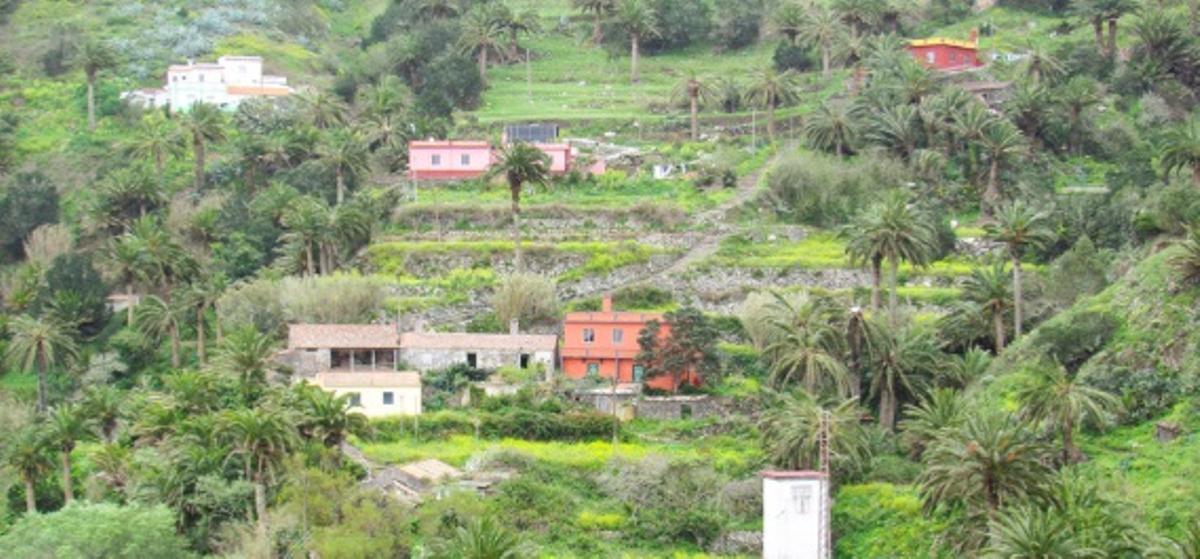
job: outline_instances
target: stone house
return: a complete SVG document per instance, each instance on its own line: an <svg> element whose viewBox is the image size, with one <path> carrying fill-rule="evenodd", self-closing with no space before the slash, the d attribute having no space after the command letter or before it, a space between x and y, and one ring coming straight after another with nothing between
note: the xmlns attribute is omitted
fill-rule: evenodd
<svg viewBox="0 0 1200 559"><path fill-rule="evenodd" d="M494 369L506 366L525 368L541 366L549 372L555 368L558 346L558 337L554 335L510 334L432 333L411 333L400 334L400 360L411 368L423 372L441 369L460 364L482 369Z"/></svg>
<svg viewBox="0 0 1200 559"><path fill-rule="evenodd" d="M292 367L297 376L310 378L322 372L370 372L398 370L400 350L398 333L393 325L294 324L289 326L287 350L281 355L281 361Z"/></svg>

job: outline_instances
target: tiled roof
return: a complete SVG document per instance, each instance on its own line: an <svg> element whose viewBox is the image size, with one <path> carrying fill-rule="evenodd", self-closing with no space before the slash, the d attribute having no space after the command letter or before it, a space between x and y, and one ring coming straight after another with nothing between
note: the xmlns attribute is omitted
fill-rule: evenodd
<svg viewBox="0 0 1200 559"><path fill-rule="evenodd" d="M399 338L394 325L385 325L291 324L289 328L288 345L289 349L372 349L399 348Z"/></svg>
<svg viewBox="0 0 1200 559"><path fill-rule="evenodd" d="M461 350L511 350L552 351L556 348L558 338L554 335L530 335L451 333L403 333L400 338L400 346L404 349L438 349Z"/></svg>
<svg viewBox="0 0 1200 559"><path fill-rule="evenodd" d="M363 372L337 373L323 372L316 376L316 384L324 388L367 388L371 387L388 388L419 388L421 384L420 374L413 372Z"/></svg>
<svg viewBox="0 0 1200 559"><path fill-rule="evenodd" d="M577 312L569 313L565 316L564 323L632 323L643 324L653 320L663 321L664 317L661 313L623 312L596 312Z"/></svg>

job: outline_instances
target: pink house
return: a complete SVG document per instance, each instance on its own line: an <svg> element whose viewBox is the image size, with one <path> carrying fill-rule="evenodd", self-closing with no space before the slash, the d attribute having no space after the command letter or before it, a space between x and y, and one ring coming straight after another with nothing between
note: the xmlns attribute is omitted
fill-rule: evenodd
<svg viewBox="0 0 1200 559"><path fill-rule="evenodd" d="M545 153L550 157L551 161L549 170L554 174L566 174L571 168L573 161L572 147L568 144L545 144L539 143L533 145Z"/></svg>
<svg viewBox="0 0 1200 559"><path fill-rule="evenodd" d="M448 180L477 178L485 174L493 164L493 155L490 143L483 141L411 141L409 145L409 177L414 180Z"/></svg>

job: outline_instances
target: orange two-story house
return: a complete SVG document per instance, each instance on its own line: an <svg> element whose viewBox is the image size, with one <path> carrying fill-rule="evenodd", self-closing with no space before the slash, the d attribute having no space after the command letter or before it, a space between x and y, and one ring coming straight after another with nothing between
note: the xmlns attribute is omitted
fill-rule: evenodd
<svg viewBox="0 0 1200 559"><path fill-rule="evenodd" d="M640 349L638 339L642 331L650 321L660 321L660 337L668 337L670 330L660 313L624 312L613 312L611 298L605 296L601 311L568 313L564 320L564 338L561 350L561 368L564 375L571 379L581 379L591 374L610 380L616 375L619 383L646 383L644 368L635 362ZM674 389L672 375L662 375L648 381L647 385L653 388L668 390ZM683 382L696 382L685 374Z"/></svg>

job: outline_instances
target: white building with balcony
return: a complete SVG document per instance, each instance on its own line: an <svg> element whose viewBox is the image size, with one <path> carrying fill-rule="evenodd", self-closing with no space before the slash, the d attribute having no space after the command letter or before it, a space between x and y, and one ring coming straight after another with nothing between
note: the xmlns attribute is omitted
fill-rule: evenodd
<svg viewBox="0 0 1200 559"><path fill-rule="evenodd" d="M293 90L287 83L287 77L263 74L263 58L256 56L222 56L214 63L199 63L189 60L187 64L170 65L167 71L166 82L162 88L143 89L122 93L123 98L150 108L168 107L172 110L187 111L195 104L202 102L230 110L235 109L245 99L261 97L282 97L292 94Z"/></svg>

